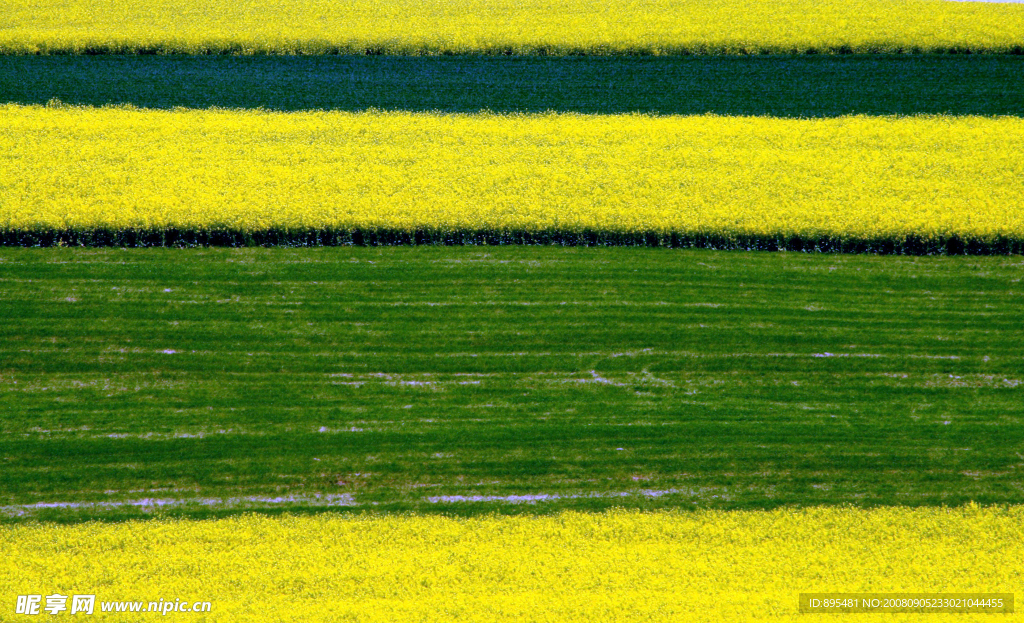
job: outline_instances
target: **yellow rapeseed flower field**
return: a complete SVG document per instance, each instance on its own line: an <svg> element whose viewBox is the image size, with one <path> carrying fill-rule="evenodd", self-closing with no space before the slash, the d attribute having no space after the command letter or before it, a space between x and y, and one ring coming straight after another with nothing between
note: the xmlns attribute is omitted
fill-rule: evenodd
<svg viewBox="0 0 1024 623"><path fill-rule="evenodd" d="M279 0L255 3L232 0L68 0L43 5L35 0L0 0L0 54L111 52L282 54L364 53L411 54L466 53L642 53L659 54L835 52L956 51L993 52L1020 51L1024 45L1024 6L951 2L940 0L732 0L724 3L699 0L445 0Z"/></svg>
<svg viewBox="0 0 1024 623"><path fill-rule="evenodd" d="M0 230L215 228L256 231L272 228L401 230L680 232L691 234L836 236L841 238L902 239L907 236L1024 237L1024 119L928 116L900 118L858 116L820 120L724 117L590 116L572 114L494 115L196 110L157 111L126 108L27 107L8 105L0 108Z"/></svg>
<svg viewBox="0 0 1024 623"><path fill-rule="evenodd" d="M448 518L437 516L245 516L206 521L160 520L114 524L0 526L0 586L4 587L0 620L12 620L16 596L22 594L95 594L97 615L102 601L210 601L210 614L174 613L176 621L448 621L684 621L807 620L797 612L799 592L993 592L1022 594L1024 587L1024 510L971 507L953 508L816 508L800 510L746 511L564 513L551 516ZM961 621L964 615L885 615L885 621ZM152 621L153 613L104 615L110 621ZM999 617L1000 621L1023 620L1019 614ZM882 615L859 615L872 622Z"/></svg>

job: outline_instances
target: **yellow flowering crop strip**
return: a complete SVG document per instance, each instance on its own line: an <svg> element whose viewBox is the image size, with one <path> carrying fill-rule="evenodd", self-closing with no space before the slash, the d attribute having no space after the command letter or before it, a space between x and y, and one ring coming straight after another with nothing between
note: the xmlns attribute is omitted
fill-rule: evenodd
<svg viewBox="0 0 1024 623"><path fill-rule="evenodd" d="M901 240L908 236L1024 239L1024 119L928 116L899 118L861 116L818 120L719 117L593 116L557 114L515 116L321 112L286 113L214 110L150 111L126 108L24 107L0 106L0 231L120 229L343 230L352 228L394 230L675 232L729 236L789 235Z"/></svg>
<svg viewBox="0 0 1024 623"><path fill-rule="evenodd" d="M67 0L47 5L31 0L0 0L0 54L89 53L382 54L496 53L598 54L615 53L670 54L686 53L709 54L820 52L1021 52L1024 47L1024 6L924 0L733 0L724 3L695 0L481 0L345 0L279 0L255 3L226 0Z"/></svg>
<svg viewBox="0 0 1024 623"><path fill-rule="evenodd" d="M214 521L161 520L115 524L29 525L0 527L0 586L4 587L0 618L7 620L17 594L96 594L96 601L176 599L211 602L210 614L173 614L179 621L677 621L805 620L797 611L799 592L1015 592L1018 600L1024 589L1024 513L1019 506L1000 509L971 506L953 509L927 508L816 508L800 510L748 511L562 513L558 515L455 519L438 516L239 516ZM962 620L962 615L887 615L885 620L930 621ZM104 615L109 621L150 621L154 614Z"/></svg>

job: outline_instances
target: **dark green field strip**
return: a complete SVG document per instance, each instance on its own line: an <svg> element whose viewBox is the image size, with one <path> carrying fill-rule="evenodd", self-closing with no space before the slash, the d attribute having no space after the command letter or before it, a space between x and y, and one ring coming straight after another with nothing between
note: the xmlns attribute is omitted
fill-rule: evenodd
<svg viewBox="0 0 1024 623"><path fill-rule="evenodd" d="M249 496L344 495L354 510L480 511L603 507L768 507L780 504L896 504L1021 503L1024 498L1024 265L1020 257L881 257L639 249L398 247L383 248L131 250L3 249L0 253L0 500L6 517L128 516L144 512L135 507L41 508L23 505L54 502L113 503L149 498L222 500ZM562 495L534 506L511 505L490 496ZM228 512L214 504L193 513Z"/></svg>
<svg viewBox="0 0 1024 623"><path fill-rule="evenodd" d="M830 117L849 114L889 114L1024 115L1024 55L848 56L696 57L348 57L0 56L0 102L41 105L55 98L72 105L130 104L150 108L190 107L263 108L275 110L321 109L359 111L371 108L390 110L466 112L533 112L626 113L756 115L787 117Z"/></svg>
<svg viewBox="0 0 1024 623"><path fill-rule="evenodd" d="M484 247L510 245L533 245L599 247L646 247L670 249L698 249L764 251L783 251L891 255L1024 255L1024 238L1010 236L967 236L955 235L926 236L911 234L898 236L800 235L789 233L751 234L671 232L623 232L572 229L521 230L435 229L400 230L388 228L308 229L277 228L252 230L222 228L74 229L0 229L0 247L157 247L180 248L213 247L321 247L325 246L362 247L435 245Z"/></svg>

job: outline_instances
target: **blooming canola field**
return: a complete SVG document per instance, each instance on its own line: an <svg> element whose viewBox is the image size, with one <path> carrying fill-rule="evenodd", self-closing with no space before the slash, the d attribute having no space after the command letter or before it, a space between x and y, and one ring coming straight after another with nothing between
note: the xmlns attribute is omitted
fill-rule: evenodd
<svg viewBox="0 0 1024 623"><path fill-rule="evenodd" d="M57 11L47 11L31 0L0 0L0 54L152 53L195 54L223 53L246 54L699 54L958 52L1003 53L1024 51L1024 6L950 2L943 0L824 0L738 0L710 3L693 0L533 0L395 0L385 3L374 0L352 0L341 3L324 0L281 0L267 3L152 0L142 3L125 0L66 0Z"/></svg>
<svg viewBox="0 0 1024 623"><path fill-rule="evenodd" d="M950 236L981 240L1024 237L1024 162L1016 154L1024 139L1024 120L1014 117L845 117L833 119L778 119L755 117L540 114L536 115L230 111L10 106L0 107L2 170L0 174L0 229L10 231L115 229L350 230L537 232L550 231L742 236L789 236L905 240L909 235L927 239Z"/></svg>
<svg viewBox="0 0 1024 623"><path fill-rule="evenodd" d="M12 620L16 596L90 593L102 601L210 601L211 612L183 615L191 621L797 621L800 592L1024 593L1024 519L1016 460L1018 369L1019 258L910 258L720 252L699 250L510 248L320 249L3 249L7 246L535 242L926 253L1024 252L1024 95L1014 65L1024 57L1024 4L907 0L487 0L63 1L0 0L0 168L0 300L5 301L0 380L11 414L0 418L5 469L0 506L0 621ZM354 501L348 508L277 506L296 490ZM607 506L658 477L671 481L631 510ZM172 494L208 503L199 515L174 515ZM953 621L957 614L900 614L887 620ZM951 108L966 90L991 107ZM142 621L153 614L102 614L107 621ZM214 505L252 492L253 506ZM497 100L520 112L492 112L484 102ZM665 98L687 105L662 115Z"/></svg>
<svg viewBox="0 0 1024 623"><path fill-rule="evenodd" d="M0 541L6 554L0 566L0 583L17 594L95 594L97 605L112 601L209 601L210 613L174 614L192 621L531 621L804 620L797 607L800 592L868 592L1021 593L1024 581L1018 562L1024 553L1021 509L967 508L895 508L868 510L847 508L759 511L561 513L557 515L456 519L439 516L319 516L271 518L250 516L198 521L158 520L118 524L40 525L10 526L0 529ZM885 620L961 621L963 614L887 614ZM107 614L104 621L144 620L153 614Z"/></svg>

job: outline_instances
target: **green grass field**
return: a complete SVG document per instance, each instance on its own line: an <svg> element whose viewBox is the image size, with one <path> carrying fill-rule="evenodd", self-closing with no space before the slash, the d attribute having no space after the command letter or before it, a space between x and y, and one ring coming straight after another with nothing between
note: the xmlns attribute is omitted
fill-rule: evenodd
<svg viewBox="0 0 1024 623"><path fill-rule="evenodd" d="M1024 115L1024 56L995 55L909 56L804 56L776 57L589 57L567 58L525 57L332 57L0 56L0 102L43 104L55 99L78 105L132 104L144 108L257 108L280 110L326 109L360 111L368 109L465 112L527 112L564 111L599 114L637 112L671 114L769 115L776 117L831 117L849 114L893 114Z"/></svg>
<svg viewBox="0 0 1024 623"><path fill-rule="evenodd" d="M2 249L0 261L0 410L1 505L4 520L114 518L150 513L154 507L117 505L145 499L190 501L158 508L156 514L214 515L243 508L319 508L467 513L639 507L767 508L782 505L924 505L1022 502L1024 294L1021 257L916 257L551 247L288 249Z"/></svg>

